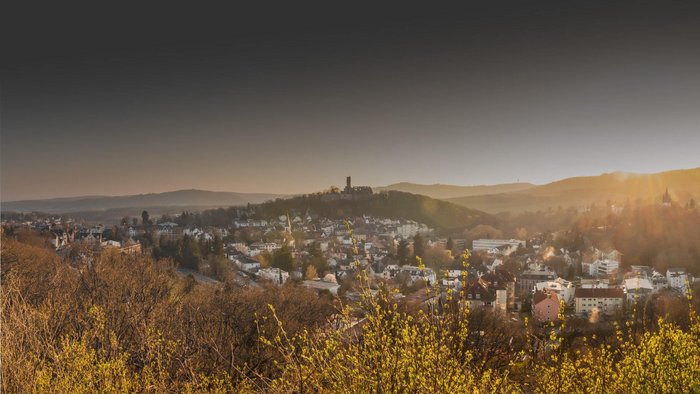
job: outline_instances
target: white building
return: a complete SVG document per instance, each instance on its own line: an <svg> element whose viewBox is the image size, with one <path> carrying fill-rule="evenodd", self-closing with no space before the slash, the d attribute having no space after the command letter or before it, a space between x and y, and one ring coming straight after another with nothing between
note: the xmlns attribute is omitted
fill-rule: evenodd
<svg viewBox="0 0 700 394"><path fill-rule="evenodd" d="M624 285L624 289L627 296L627 302L633 302L639 300L654 292L654 287L650 280L645 278L633 278L625 279Z"/></svg>
<svg viewBox="0 0 700 394"><path fill-rule="evenodd" d="M251 257L257 256L264 251L272 253L274 251L281 248L281 245L274 243L266 243L259 242L251 244L247 254Z"/></svg>
<svg viewBox="0 0 700 394"><path fill-rule="evenodd" d="M520 240L511 239L507 240L503 239L479 239L473 241L472 248L473 251L478 251L483 250L487 251L500 248L504 246L509 246L505 254L509 254L516 250L521 245L526 248L526 241Z"/></svg>
<svg viewBox="0 0 700 394"><path fill-rule="evenodd" d="M686 294L691 280L688 274L684 268L668 268L666 275L667 283L669 288L672 288L677 290L683 294Z"/></svg>
<svg viewBox="0 0 700 394"><path fill-rule="evenodd" d="M596 277L603 277L615 274L619 270L620 262L616 260L606 259L601 260L597 260L592 263L582 263L582 270L587 273L591 276Z"/></svg>
<svg viewBox="0 0 700 394"><path fill-rule="evenodd" d="M549 292L553 292L557 295L558 299L563 300L567 305L573 302L576 289L572 282L566 280L562 278L558 278L554 280L536 283L533 290L535 292L541 292L546 289Z"/></svg>
<svg viewBox="0 0 700 394"><path fill-rule="evenodd" d="M615 288L577 288L575 294L575 313L578 315L590 315L593 313L600 313L609 315L622 308L625 297L623 289Z"/></svg>
<svg viewBox="0 0 700 394"><path fill-rule="evenodd" d="M234 263L240 270L251 273L257 273L260 268L260 263L256 260L244 257L239 257L231 256L228 258L234 262Z"/></svg>
<svg viewBox="0 0 700 394"><path fill-rule="evenodd" d="M269 280L278 285L284 284L289 278L289 272L285 271L278 268L263 268L258 271L259 277L263 279Z"/></svg>
<svg viewBox="0 0 700 394"><path fill-rule="evenodd" d="M315 280L306 280L302 282L302 285L308 288L311 288L319 292L324 291L328 291L333 295L337 295L340 285L334 282L330 282L319 279Z"/></svg>
<svg viewBox="0 0 700 394"><path fill-rule="evenodd" d="M421 271L419 267L413 266L405 265L400 267L401 272L408 272L410 276L412 281L416 281L419 279L423 279L427 283L431 285L435 284L437 279L436 273L430 268L425 268Z"/></svg>
<svg viewBox="0 0 700 394"><path fill-rule="evenodd" d="M417 222L409 221L408 222L397 226L396 231L397 235L405 239L414 237L420 230L420 226Z"/></svg>

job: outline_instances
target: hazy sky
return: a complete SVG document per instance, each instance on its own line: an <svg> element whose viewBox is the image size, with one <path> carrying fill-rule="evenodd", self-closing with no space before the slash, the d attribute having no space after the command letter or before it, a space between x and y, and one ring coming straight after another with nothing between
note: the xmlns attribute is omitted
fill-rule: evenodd
<svg viewBox="0 0 700 394"><path fill-rule="evenodd" d="M214 9L195 2L186 8L164 7L147 9L141 4L93 2L91 9L46 9L32 3L30 10L2 13L1 92L1 196L3 200L96 194L130 194L191 188L248 192L301 193L343 184L347 174L358 184L381 185L401 181L424 183L487 184L522 181L542 183L566 177L616 171L651 172L700 166L700 8L695 1L631 2L584 2L489 1L456 10L425 1L424 7L361 5L355 2L288 8L268 2L258 9Z"/></svg>

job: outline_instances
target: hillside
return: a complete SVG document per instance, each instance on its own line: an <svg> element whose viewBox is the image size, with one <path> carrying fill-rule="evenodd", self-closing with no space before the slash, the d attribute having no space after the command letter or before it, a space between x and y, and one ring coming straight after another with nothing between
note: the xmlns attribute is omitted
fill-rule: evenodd
<svg viewBox="0 0 700 394"><path fill-rule="evenodd" d="M433 198L440 199L447 199L461 197L514 192L519 191L528 190L536 185L529 183L517 183L490 185L460 186L456 185L431 184L431 185L406 182L402 182L380 187L373 188L376 191L386 191L391 190L423 195Z"/></svg>
<svg viewBox="0 0 700 394"><path fill-rule="evenodd" d="M648 202L658 201L668 188L670 196L674 201L684 204L692 198L700 199L700 168L670 171L653 174L638 174L618 172L593 176L569 178L515 192L453 198L447 200L456 204L493 213L508 211L515 212L543 210L549 208L567 207L571 206L578 207L588 206L593 203L604 204L608 201L624 204L628 199L632 201L639 199Z"/></svg>
<svg viewBox="0 0 700 394"><path fill-rule="evenodd" d="M357 216L365 214L380 217L409 219L424 223L431 227L447 231L470 228L478 224L486 224L496 227L501 225L501 220L489 214L425 196L395 191L390 191L376 194L367 200L357 201L321 201L318 195L303 196L287 199L281 199L261 204L256 209L258 215L265 217L275 217L291 211L304 212L309 209L323 216L340 218L345 217Z"/></svg>
<svg viewBox="0 0 700 394"><path fill-rule="evenodd" d="M150 207L197 207L201 208L214 207L222 207L262 202L281 197L283 195L255 193L217 192L191 189L168 192L120 196L92 196L38 200L31 200L3 202L2 211L9 211L24 212L39 211L47 213L68 213L103 210L114 210L124 208L144 209Z"/></svg>

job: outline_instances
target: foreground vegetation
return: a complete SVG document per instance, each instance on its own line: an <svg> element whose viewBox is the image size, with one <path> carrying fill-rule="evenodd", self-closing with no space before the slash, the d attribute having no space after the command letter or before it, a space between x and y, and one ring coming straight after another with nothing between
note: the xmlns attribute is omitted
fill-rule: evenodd
<svg viewBox="0 0 700 394"><path fill-rule="evenodd" d="M377 296L366 295L353 309L292 285L249 290L235 285L199 285L191 278L177 276L170 261L105 253L77 266L58 259L51 250L3 238L2 247L2 392L451 392L700 392L700 322L690 308L688 322L681 327L662 320L650 332L631 321L618 326L607 339L566 336L567 325L539 328L550 334L542 340L528 326L520 335L495 317L468 310L458 294L449 294L447 302L426 302L413 307L395 301L393 292L381 288Z"/></svg>

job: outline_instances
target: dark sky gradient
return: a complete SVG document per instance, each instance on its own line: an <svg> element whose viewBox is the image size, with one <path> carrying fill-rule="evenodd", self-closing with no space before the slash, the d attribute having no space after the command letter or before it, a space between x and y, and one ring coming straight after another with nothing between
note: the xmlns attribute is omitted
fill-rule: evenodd
<svg viewBox="0 0 700 394"><path fill-rule="evenodd" d="M252 192L301 193L341 184L349 173L358 184L380 185L400 181L426 183L487 184L523 181L542 183L566 177L616 171L652 172L700 166L700 6L695 2L486 2L452 10L426 2L423 7L369 5L284 7L268 2L255 9L211 9L193 2L186 9L169 6L147 9L140 5L109 8L95 2L89 9L41 8L2 12L1 140L3 200L96 194L130 194L190 188Z"/></svg>

